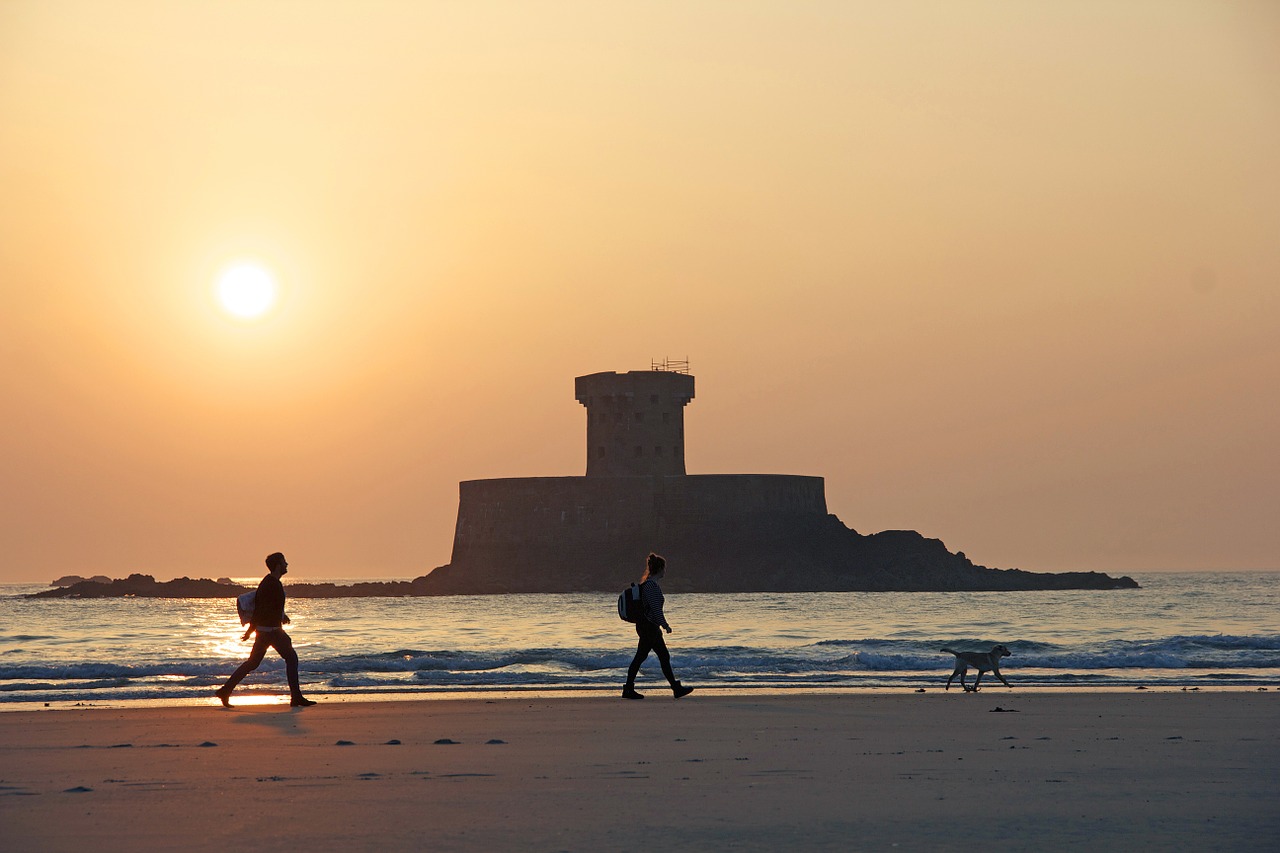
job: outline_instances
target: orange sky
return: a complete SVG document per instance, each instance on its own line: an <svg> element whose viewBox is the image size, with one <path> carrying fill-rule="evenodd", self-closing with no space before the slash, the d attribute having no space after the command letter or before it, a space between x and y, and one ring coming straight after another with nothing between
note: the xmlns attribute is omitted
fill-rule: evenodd
<svg viewBox="0 0 1280 853"><path fill-rule="evenodd" d="M643 3L6 2L0 2L0 500L0 582L92 574L257 575L266 552L284 549L299 577L412 577L448 561L460 479L584 473L585 411L573 399L573 376L688 356L698 386L686 418L689 473L788 473L825 476L829 509L859 532L912 527L987 565L1051 571L1280 568L1274 533L1280 487L1280 6L1270 2L890 3L685 2ZM256 257L280 276L285 298L270 318L253 324L227 318L211 297L215 271L234 257Z"/></svg>

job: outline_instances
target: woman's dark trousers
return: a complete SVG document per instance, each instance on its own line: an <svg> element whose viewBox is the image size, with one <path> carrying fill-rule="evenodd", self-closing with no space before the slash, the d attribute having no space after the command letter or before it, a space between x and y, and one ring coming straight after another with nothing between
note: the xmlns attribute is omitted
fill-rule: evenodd
<svg viewBox="0 0 1280 853"><path fill-rule="evenodd" d="M665 643L660 627L641 618L636 624L636 630L638 637L638 645L636 654L629 667L626 685L627 689L634 689L635 682L639 669L651 651L656 653L664 675L674 690L679 683L675 677L670 662L670 655Z"/></svg>

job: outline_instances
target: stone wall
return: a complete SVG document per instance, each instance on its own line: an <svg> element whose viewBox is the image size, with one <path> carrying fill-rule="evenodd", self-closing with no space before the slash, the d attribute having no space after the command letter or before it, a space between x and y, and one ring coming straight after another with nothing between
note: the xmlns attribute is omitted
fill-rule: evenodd
<svg viewBox="0 0 1280 853"><path fill-rule="evenodd" d="M601 543L640 536L652 537L657 548L664 535L757 524L764 515L772 518L804 515L825 517L827 513L823 478L788 475L688 475L682 476L509 478L460 482L460 501L451 563L465 562L469 556L488 548L527 545L571 546L576 543Z"/></svg>
<svg viewBox="0 0 1280 853"><path fill-rule="evenodd" d="M574 591L607 589L639 573L645 555L652 549L669 557L675 565L698 554L700 566L708 568L704 548L721 555L747 548L759 553L793 549L795 531L810 530L828 523L822 478L784 475L683 475L675 476L511 478L462 482L453 551L449 565L430 573L427 585L431 592L472 593L507 591Z"/></svg>

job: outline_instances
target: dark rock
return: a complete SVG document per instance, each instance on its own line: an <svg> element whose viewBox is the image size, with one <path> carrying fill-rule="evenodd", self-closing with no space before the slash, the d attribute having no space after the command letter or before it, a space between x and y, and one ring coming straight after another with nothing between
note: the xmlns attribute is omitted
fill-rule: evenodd
<svg viewBox="0 0 1280 853"><path fill-rule="evenodd" d="M820 517L759 518L752 524L733 524L726 530L713 527L666 537L663 552L671 565L663 587L670 592L922 591L1115 590L1139 588L1134 579L1095 572L1042 573L982 566L915 531L897 530L865 535L846 527L834 514ZM411 581L362 582L344 586L331 583L294 583L288 585L289 598L385 597L542 592L613 592L639 573L653 538L645 531L606 542L556 541L495 545ZM34 598L233 598L249 588L213 580L182 578L159 583L151 575L137 574L108 582L84 581L35 593ZM529 565L540 566L538 573L526 570Z"/></svg>
<svg viewBox="0 0 1280 853"><path fill-rule="evenodd" d="M153 576L135 573L124 579L84 580L65 587L54 588L37 593L30 597L41 598L92 598L115 597L169 598L232 598L248 589L236 584L226 584L206 579L180 578L165 582L157 582Z"/></svg>
<svg viewBox="0 0 1280 853"><path fill-rule="evenodd" d="M865 535L846 527L835 515L765 515L752 519L734 519L696 529L668 531L660 549L670 565L662 586L672 592L943 591L987 591L1138 588L1138 584L1128 577L1115 578L1098 572L1041 573L976 565L965 556L949 552L940 540L927 538L915 531L897 530ZM650 529L612 536L610 541L573 541L495 543L462 554L462 558L412 582L414 594L461 594L612 591L641 573L644 556L658 539ZM526 571L531 564L540 567L537 572Z"/></svg>
<svg viewBox="0 0 1280 853"><path fill-rule="evenodd" d="M74 584L89 581L100 583L110 583L112 579L103 575L97 575L87 578L77 575L67 575L53 581L50 585L60 587L70 586Z"/></svg>

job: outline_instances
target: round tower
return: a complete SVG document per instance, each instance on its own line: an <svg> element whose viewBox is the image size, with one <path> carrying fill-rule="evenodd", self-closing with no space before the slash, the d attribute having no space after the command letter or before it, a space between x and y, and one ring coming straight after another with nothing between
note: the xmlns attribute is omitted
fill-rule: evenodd
<svg viewBox="0 0 1280 853"><path fill-rule="evenodd" d="M575 378L575 398L587 408L587 477L657 475L685 475L683 409L694 396L694 379L687 371L687 362L678 363L680 367L672 369L664 362L648 371L604 372Z"/></svg>

